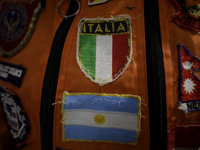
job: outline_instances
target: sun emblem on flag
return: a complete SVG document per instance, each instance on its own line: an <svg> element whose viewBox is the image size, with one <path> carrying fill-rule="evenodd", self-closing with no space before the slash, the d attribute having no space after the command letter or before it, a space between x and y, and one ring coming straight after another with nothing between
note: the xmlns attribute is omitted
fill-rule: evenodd
<svg viewBox="0 0 200 150"><path fill-rule="evenodd" d="M104 115L100 114L96 114L94 118L94 120L97 125L100 125L104 124L106 120Z"/></svg>
<svg viewBox="0 0 200 150"><path fill-rule="evenodd" d="M190 93L194 93L196 83L195 85L194 80L193 82L191 78L187 78L184 82L184 85L183 86L186 92L187 93L192 94Z"/></svg>

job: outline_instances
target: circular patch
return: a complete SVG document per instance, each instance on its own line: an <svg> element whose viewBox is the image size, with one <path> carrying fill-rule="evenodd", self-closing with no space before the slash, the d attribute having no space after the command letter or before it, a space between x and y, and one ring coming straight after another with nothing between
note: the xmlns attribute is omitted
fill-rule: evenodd
<svg viewBox="0 0 200 150"><path fill-rule="evenodd" d="M94 118L94 120L97 125L101 125L105 123L105 120L106 122L105 116L104 116L101 114L96 114Z"/></svg>
<svg viewBox="0 0 200 150"><path fill-rule="evenodd" d="M0 37L6 41L11 42L19 38L23 33L25 29L27 21L27 13L25 9L22 5L18 4L14 4L9 6L2 12L2 13L0 17Z"/></svg>

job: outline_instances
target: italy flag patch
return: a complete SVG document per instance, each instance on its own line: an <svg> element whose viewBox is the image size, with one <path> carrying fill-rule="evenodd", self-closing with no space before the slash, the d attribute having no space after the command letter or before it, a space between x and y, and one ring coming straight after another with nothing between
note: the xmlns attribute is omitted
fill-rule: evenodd
<svg viewBox="0 0 200 150"><path fill-rule="evenodd" d="M140 122L141 114L140 110L141 104L141 100L139 96L130 95L108 94L84 93L72 93L64 92L63 97L62 111L63 113L63 139L64 141L101 142L117 143L126 144L136 145L137 143L140 131Z"/></svg>
<svg viewBox="0 0 200 150"><path fill-rule="evenodd" d="M128 15L122 15L115 18L107 18L85 19L81 19L79 26L79 31L77 39L77 51L76 56L78 65L82 71L91 81L96 83L102 86L118 79L124 72L128 66L131 61L132 53L132 47L131 24L130 19Z"/></svg>

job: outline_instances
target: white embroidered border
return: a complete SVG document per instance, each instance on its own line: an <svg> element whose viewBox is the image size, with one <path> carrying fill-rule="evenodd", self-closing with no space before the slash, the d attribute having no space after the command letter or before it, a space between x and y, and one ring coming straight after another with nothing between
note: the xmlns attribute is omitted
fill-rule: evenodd
<svg viewBox="0 0 200 150"><path fill-rule="evenodd" d="M85 18L81 19L78 25L77 41L76 46L77 46L76 49L76 56L77 62L81 70L86 76L88 78L93 82L100 85L100 86L104 86L106 84L113 82L119 78L125 71L129 65L132 59L131 60L132 54L132 34L131 21L131 17L129 15L125 14L122 14L115 17L111 18ZM80 28L82 20L108 20L106 19L110 20L114 20L119 18L125 18L129 19L130 31L130 53L128 57L127 58L128 61L127 62L124 67L123 67L121 72L112 80L99 80L98 82L92 79L90 75L85 71L84 66L83 67L81 62L80 62L78 54L79 54L79 37L81 28Z"/></svg>
<svg viewBox="0 0 200 150"><path fill-rule="evenodd" d="M97 2L90 3L90 0L88 0L88 5L91 6L103 3L107 2L109 0L104 0Z"/></svg>

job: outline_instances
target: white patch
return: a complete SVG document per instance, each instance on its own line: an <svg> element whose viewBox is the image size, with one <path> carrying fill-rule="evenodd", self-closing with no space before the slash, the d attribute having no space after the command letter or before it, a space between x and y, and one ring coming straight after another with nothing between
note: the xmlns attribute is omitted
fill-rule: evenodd
<svg viewBox="0 0 200 150"><path fill-rule="evenodd" d="M133 131L137 130L138 126L138 115L136 114L121 112L115 112L103 111L99 111L83 109L72 109L70 110L65 110L64 113L65 117L64 118L64 123L68 125L76 125L92 127L111 128L122 129L129 130L133 130ZM106 119L105 123L100 126L99 125L95 123L94 118L97 114L101 114L106 117L104 118Z"/></svg>
<svg viewBox="0 0 200 150"><path fill-rule="evenodd" d="M182 110L186 113L188 113L188 110L187 103L180 103L180 106L177 108L180 110Z"/></svg>
<svg viewBox="0 0 200 150"><path fill-rule="evenodd" d="M190 70L192 68L193 62L191 63L188 61L187 61L183 63L183 68L186 70Z"/></svg>
<svg viewBox="0 0 200 150"><path fill-rule="evenodd" d="M112 49L112 35L104 35L102 36L97 36L96 39L96 75L95 73L96 78L96 82L107 81L108 79L108 82L112 82ZM102 83L103 85L103 82Z"/></svg>
<svg viewBox="0 0 200 150"><path fill-rule="evenodd" d="M195 87L194 87L196 84L195 85L194 80L193 82L191 78L187 78L186 80L185 78L184 85L183 85L185 92L186 90L186 94L189 93L189 94L194 93Z"/></svg>
<svg viewBox="0 0 200 150"><path fill-rule="evenodd" d="M92 2L90 1L92 0L88 0L88 5L90 6L99 4L107 2L109 0L99 0L95 2L96 1Z"/></svg>

